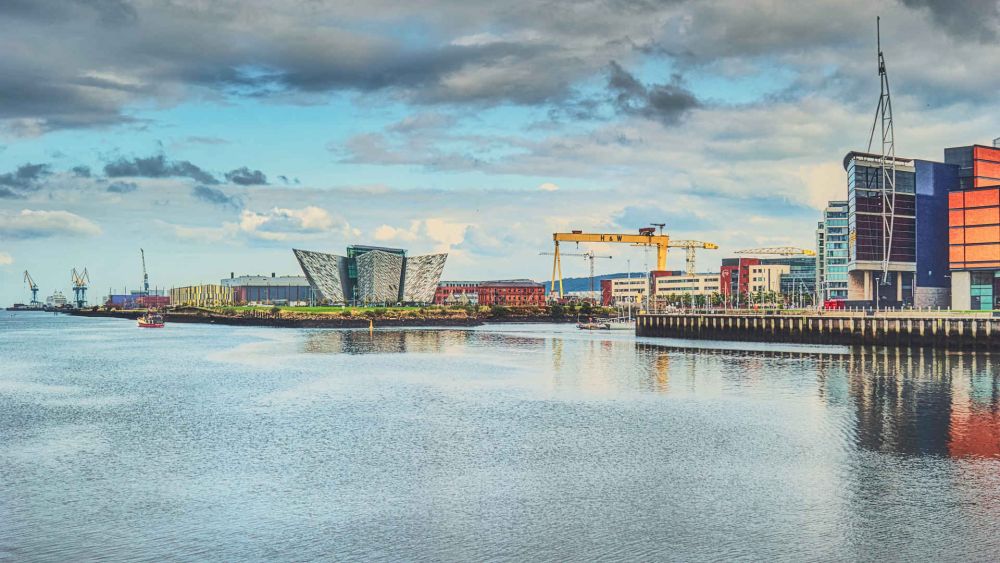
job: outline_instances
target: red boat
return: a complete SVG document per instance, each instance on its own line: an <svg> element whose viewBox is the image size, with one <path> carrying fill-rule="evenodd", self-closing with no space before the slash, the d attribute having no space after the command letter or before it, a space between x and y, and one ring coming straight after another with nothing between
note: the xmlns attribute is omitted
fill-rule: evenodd
<svg viewBox="0 0 1000 563"><path fill-rule="evenodd" d="M163 317L158 313L150 311L138 318L137 321L138 327L143 328L163 328L165 324Z"/></svg>

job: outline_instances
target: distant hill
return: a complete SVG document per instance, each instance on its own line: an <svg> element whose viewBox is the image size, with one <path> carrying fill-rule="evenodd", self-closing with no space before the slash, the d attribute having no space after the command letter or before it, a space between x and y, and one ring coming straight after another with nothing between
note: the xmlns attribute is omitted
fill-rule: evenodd
<svg viewBox="0 0 1000 563"><path fill-rule="evenodd" d="M583 291L590 291L590 276L587 277L571 277L563 278L563 286L564 292ZM623 278L628 276L628 273L619 273L603 274L594 276L594 287L595 291L600 291L600 280L614 278ZM632 277L638 278L644 275L640 272L632 272ZM547 293L550 289L551 281L545 281L544 283Z"/></svg>

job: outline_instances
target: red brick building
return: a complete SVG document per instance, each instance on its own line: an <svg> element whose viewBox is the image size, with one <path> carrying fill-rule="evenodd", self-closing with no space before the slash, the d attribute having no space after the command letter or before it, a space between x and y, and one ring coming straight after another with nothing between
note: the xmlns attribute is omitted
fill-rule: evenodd
<svg viewBox="0 0 1000 563"><path fill-rule="evenodd" d="M498 305L510 307L545 306L545 290L544 285L530 280L502 280L494 281L480 282L478 288L478 304L484 306Z"/></svg>
<svg viewBox="0 0 1000 563"><path fill-rule="evenodd" d="M480 282L468 281L444 281L439 283L435 291L434 304L439 305L468 303L473 305L478 304L479 290Z"/></svg>

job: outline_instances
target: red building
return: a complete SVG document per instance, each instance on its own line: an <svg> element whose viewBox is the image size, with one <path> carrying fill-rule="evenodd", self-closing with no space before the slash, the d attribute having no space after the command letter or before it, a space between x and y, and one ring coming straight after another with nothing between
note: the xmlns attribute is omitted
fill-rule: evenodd
<svg viewBox="0 0 1000 563"><path fill-rule="evenodd" d="M496 281L480 282L478 288L478 304L484 306L499 305L508 307L545 306L545 290L544 285L530 280L502 280Z"/></svg>
<svg viewBox="0 0 1000 563"><path fill-rule="evenodd" d="M612 305L613 299L613 293L612 288L613 284L611 279L600 279L601 298L601 302L602 306L608 306Z"/></svg>
<svg viewBox="0 0 1000 563"><path fill-rule="evenodd" d="M728 298L734 295L741 296L749 293L750 267L760 263L760 259L756 258L730 258L723 259L720 271L720 292L724 298Z"/></svg>
<svg viewBox="0 0 1000 563"><path fill-rule="evenodd" d="M479 282L465 281L445 281L439 283L435 291L434 304L439 305L463 303L476 304L478 303Z"/></svg>

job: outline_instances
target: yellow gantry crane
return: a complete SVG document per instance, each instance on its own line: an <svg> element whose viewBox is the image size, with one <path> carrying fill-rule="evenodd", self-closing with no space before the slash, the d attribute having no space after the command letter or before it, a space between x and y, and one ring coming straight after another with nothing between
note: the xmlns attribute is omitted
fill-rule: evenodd
<svg viewBox="0 0 1000 563"><path fill-rule="evenodd" d="M550 292L554 293L557 280L559 285L559 298L563 297L563 289L560 254L560 242L591 243L619 243L651 247L655 247L657 251L657 270L665 270L670 239L669 235L657 234L654 227L640 228L638 234L608 233L585 233L581 231L572 231L568 233L553 233L554 242L552 283Z"/></svg>
<svg viewBox="0 0 1000 563"><path fill-rule="evenodd" d="M777 255L786 257L795 256L815 256L815 251L809 249L805 249L794 247L767 247L765 248L745 249L734 252L738 254L765 255Z"/></svg>
<svg viewBox="0 0 1000 563"><path fill-rule="evenodd" d="M686 252L686 276L694 276L696 272L696 249L718 249L718 245L713 243L693 240L676 240L668 242L669 248L684 248Z"/></svg>

